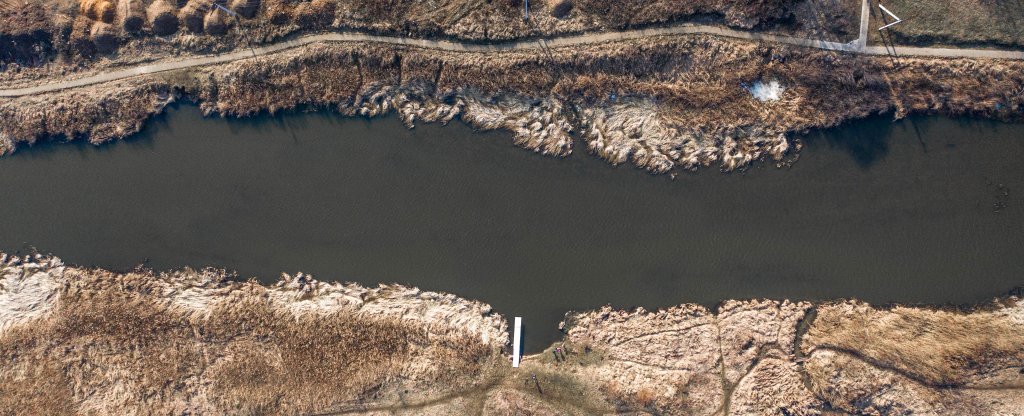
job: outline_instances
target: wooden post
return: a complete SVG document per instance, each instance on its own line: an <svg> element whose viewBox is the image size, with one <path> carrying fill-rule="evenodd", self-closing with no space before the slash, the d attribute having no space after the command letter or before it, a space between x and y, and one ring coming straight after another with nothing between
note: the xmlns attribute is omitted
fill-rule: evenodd
<svg viewBox="0 0 1024 416"><path fill-rule="evenodd" d="M521 333L522 317L515 317L514 320L513 348L512 364L513 368L518 368L520 363L520 357Z"/></svg>

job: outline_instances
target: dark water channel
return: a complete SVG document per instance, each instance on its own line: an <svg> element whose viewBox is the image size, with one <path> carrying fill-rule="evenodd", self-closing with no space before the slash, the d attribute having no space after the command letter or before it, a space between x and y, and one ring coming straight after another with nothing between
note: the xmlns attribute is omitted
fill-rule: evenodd
<svg viewBox="0 0 1024 416"><path fill-rule="evenodd" d="M81 144L41 145L0 159L0 250L25 252L29 247L56 254L71 263L125 270L145 260L154 269L211 265L273 282L281 271L314 273L321 280L345 280L365 283L398 282L490 302L500 313L525 317L528 350L537 350L556 338L555 326L565 311L604 305L659 307L686 302L714 304L723 299L754 297L819 299L852 296L875 302L974 302L993 297L1024 282L1024 125L924 117L896 123L881 117L810 135L800 161L790 170L759 166L741 174L702 173L655 177L629 167L612 167L582 152L562 161L514 148L505 133L475 133L463 125L425 125L409 132L394 118L370 121L319 113L227 120L202 118L195 107L185 106L154 122L132 140L98 147Z"/></svg>

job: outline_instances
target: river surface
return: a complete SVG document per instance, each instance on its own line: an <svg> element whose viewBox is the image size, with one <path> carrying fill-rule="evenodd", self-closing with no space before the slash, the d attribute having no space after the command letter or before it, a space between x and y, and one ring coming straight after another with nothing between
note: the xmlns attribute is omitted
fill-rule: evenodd
<svg viewBox="0 0 1024 416"><path fill-rule="evenodd" d="M323 281L396 282L481 300L507 316L524 316L527 351L537 351L559 337L555 328L565 312L611 305L652 309L691 301L712 305L724 299L757 297L803 299L855 297L873 302L965 303L986 300L1024 283L1024 125L924 117L893 123L887 118L873 118L807 136L800 161L786 170L763 165L742 173L723 174L711 169L695 174L652 176L629 166L615 167L582 152L565 159L547 158L513 147L507 133L476 133L464 125L423 125L409 131L395 117L375 120L344 118L328 113L291 114L238 120L202 117L194 106L182 106L155 120L131 140L96 147L81 143L34 146L0 159L0 250L53 252L69 263L126 270L142 262L158 270L190 265L222 267L273 282L282 271L312 273Z"/></svg>

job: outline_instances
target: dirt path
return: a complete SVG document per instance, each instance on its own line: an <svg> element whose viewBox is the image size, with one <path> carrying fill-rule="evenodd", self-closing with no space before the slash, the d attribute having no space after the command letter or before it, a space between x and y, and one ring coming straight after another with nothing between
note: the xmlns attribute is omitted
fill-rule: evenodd
<svg viewBox="0 0 1024 416"><path fill-rule="evenodd" d="M202 56L186 59L169 59L161 62L142 65L71 80L20 88L0 89L0 97L16 97L44 93L113 81L138 76L222 63L271 54L316 43L347 42L379 43L453 52L488 53L508 51L524 51L577 46L652 37L697 34L707 34L749 40L773 42L797 46L872 55L885 55L890 53L885 47L867 45L869 13L867 0L863 1L860 34L857 40L847 43L834 42L736 30L711 25L681 24L655 28L564 36L545 39L486 44L470 43L445 40L417 39L350 32L309 35L252 49L247 49L225 54ZM919 56L961 58L986 58L1024 60L1024 51L899 47L896 52L902 56Z"/></svg>

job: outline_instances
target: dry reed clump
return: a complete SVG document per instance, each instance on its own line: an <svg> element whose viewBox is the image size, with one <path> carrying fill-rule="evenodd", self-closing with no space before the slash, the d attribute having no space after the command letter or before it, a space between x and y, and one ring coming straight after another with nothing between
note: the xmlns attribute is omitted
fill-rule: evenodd
<svg viewBox="0 0 1024 416"><path fill-rule="evenodd" d="M0 64L15 62L25 66L32 66L36 61L40 61L52 51L54 44L53 34L55 26L51 13L43 4L33 2L21 4L16 7L0 7Z"/></svg>
<svg viewBox="0 0 1024 416"><path fill-rule="evenodd" d="M322 28L330 26L334 22L336 2L333 0L312 0L310 1L305 1L297 5L294 10L294 15L295 23L302 27L313 28Z"/></svg>
<svg viewBox="0 0 1024 416"><path fill-rule="evenodd" d="M132 33L138 33L144 28L146 14L141 0L119 0L118 5L118 15L120 26L125 32Z"/></svg>
<svg viewBox="0 0 1024 416"><path fill-rule="evenodd" d="M224 12L218 9L215 9L206 14L204 18L204 31L209 34L214 35L222 35L227 31L229 22L228 18Z"/></svg>
<svg viewBox="0 0 1024 416"><path fill-rule="evenodd" d="M246 18L252 18L256 15L260 8L261 0L232 0L229 4L229 8L233 11Z"/></svg>
<svg viewBox="0 0 1024 416"><path fill-rule="evenodd" d="M88 57L93 57L96 53L96 47L91 38L91 32L93 24L97 22L83 15L79 15L74 19L68 39L68 43L73 54L77 56Z"/></svg>
<svg viewBox="0 0 1024 416"><path fill-rule="evenodd" d="M293 11L295 5L292 0L270 0L262 2L264 3L263 12L265 17L272 25L285 25L292 21Z"/></svg>
<svg viewBox="0 0 1024 416"><path fill-rule="evenodd" d="M573 0L548 0L546 3L552 17L559 18L564 18L572 11L573 7Z"/></svg>
<svg viewBox="0 0 1024 416"><path fill-rule="evenodd" d="M175 9L167 0L155 0L147 9L146 13L148 17L153 33L158 36L165 36L175 33L178 29L178 20Z"/></svg>
<svg viewBox="0 0 1024 416"><path fill-rule="evenodd" d="M209 7L209 2L206 0L189 0L184 7L179 10L178 15L181 24L189 31L193 33L202 33L203 29L204 17Z"/></svg>
<svg viewBox="0 0 1024 416"><path fill-rule="evenodd" d="M116 12L114 3L109 0L81 0L79 7L79 13L84 15L90 19L107 23L112 23L115 17Z"/></svg>
<svg viewBox="0 0 1024 416"><path fill-rule="evenodd" d="M100 22L95 22L90 29L90 37L98 52L104 54L113 52L117 49L119 42L118 33L115 27L111 24Z"/></svg>
<svg viewBox="0 0 1024 416"><path fill-rule="evenodd" d="M817 317L804 340L804 349L810 352L821 349L851 354L872 364L893 370L932 385L962 385L973 380L977 375L1024 362L1024 334L1020 330L1020 322L1004 316L985 312L963 313L900 307L889 309L878 309L862 303L847 302L819 307Z"/></svg>

